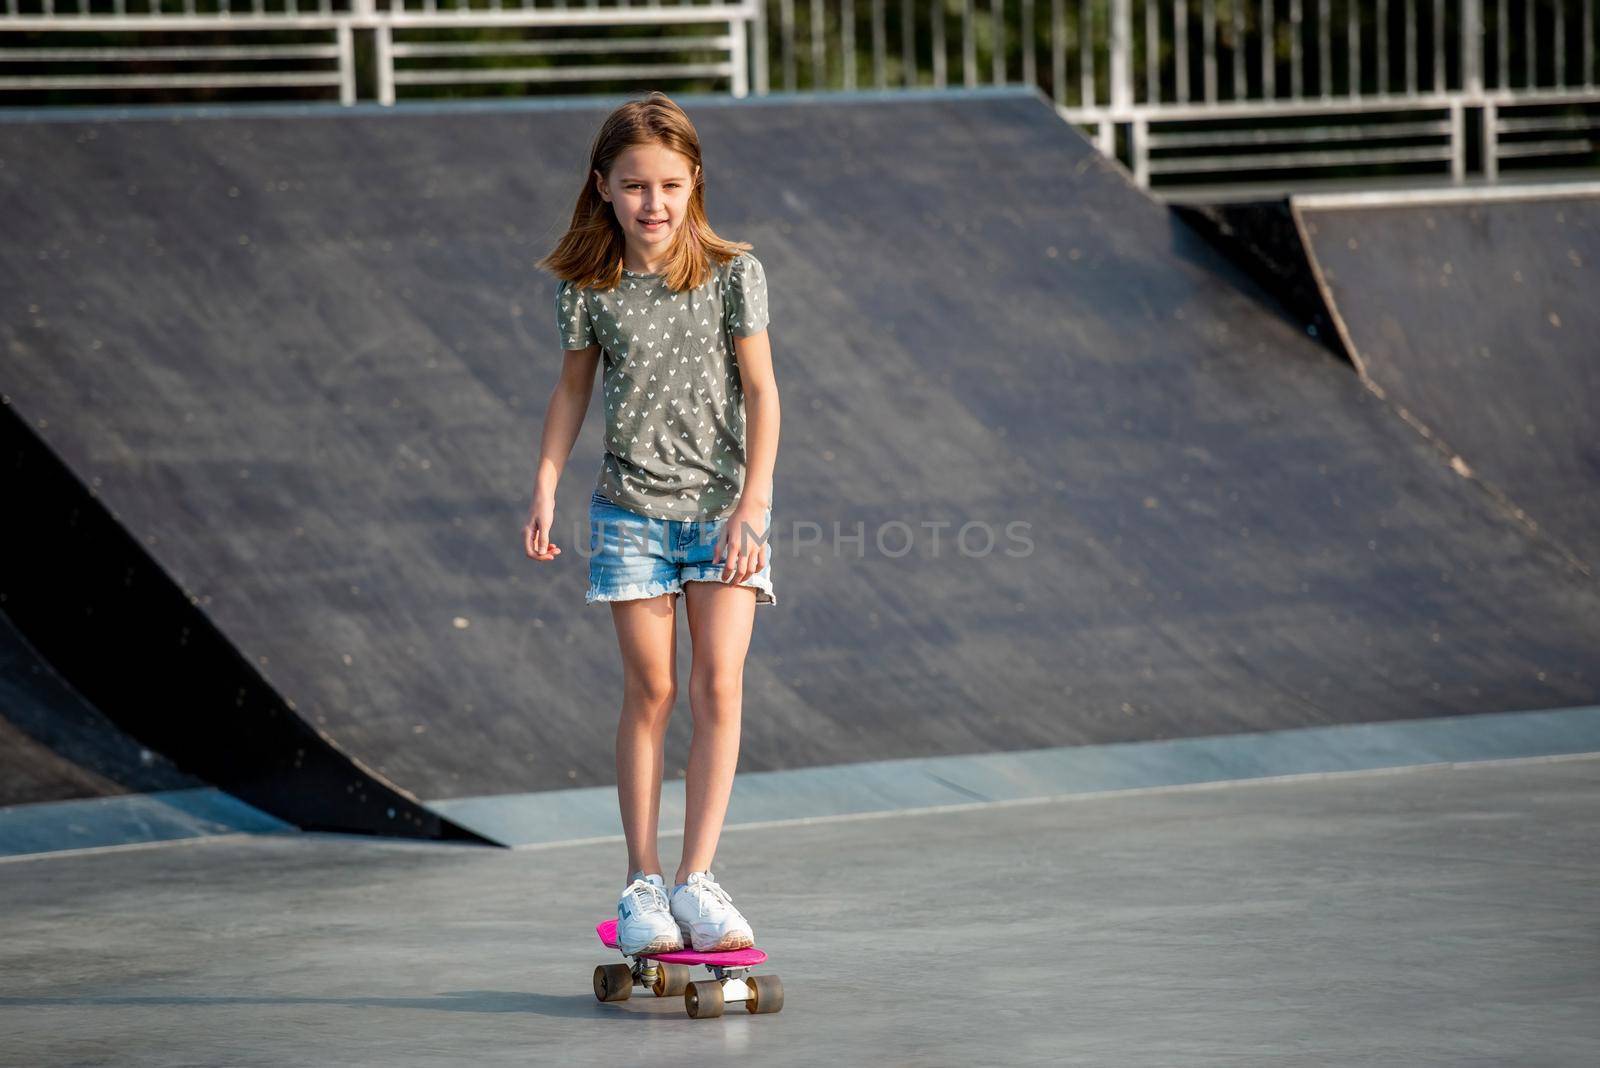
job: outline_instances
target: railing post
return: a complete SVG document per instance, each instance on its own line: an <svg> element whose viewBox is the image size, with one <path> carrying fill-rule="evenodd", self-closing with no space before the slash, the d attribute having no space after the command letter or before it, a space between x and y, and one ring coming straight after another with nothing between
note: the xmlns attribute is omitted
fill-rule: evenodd
<svg viewBox="0 0 1600 1068"><path fill-rule="evenodd" d="M1451 144L1451 182L1458 185L1464 181L1466 168L1466 147L1464 105L1457 99L1449 105L1449 120Z"/></svg>
<svg viewBox="0 0 1600 1068"><path fill-rule="evenodd" d="M381 105L392 106L395 102L395 82L392 49L391 27L386 21L374 26L374 41L375 63L378 86L378 100Z"/></svg>
<svg viewBox="0 0 1600 1068"><path fill-rule="evenodd" d="M730 35L735 43L732 50L731 61L732 69L730 91L732 96L736 98L746 97L748 90L748 66L750 34L751 25L748 20L735 18L729 22Z"/></svg>
<svg viewBox="0 0 1600 1068"><path fill-rule="evenodd" d="M340 103L347 106L355 103L356 96L355 79L355 66L353 54L353 33L351 23L347 20L341 20L336 26L336 42L340 81Z"/></svg>
<svg viewBox="0 0 1600 1068"><path fill-rule="evenodd" d="M1129 144L1133 175L1135 183L1139 188L1148 189L1150 185L1148 135L1148 121L1143 118L1134 118L1130 127Z"/></svg>
<svg viewBox="0 0 1600 1068"><path fill-rule="evenodd" d="M1497 143L1498 127L1497 105L1493 102L1487 102L1482 110L1483 173L1486 180L1490 182L1498 182L1498 147Z"/></svg>
<svg viewBox="0 0 1600 1068"><path fill-rule="evenodd" d="M1483 90L1483 37L1482 0L1461 0L1461 54L1462 88L1466 93L1480 97Z"/></svg>
<svg viewBox="0 0 1600 1068"><path fill-rule="evenodd" d="M1112 0L1110 52L1110 101L1113 114L1120 118L1132 107L1133 98L1131 49L1132 45L1132 0Z"/></svg>
<svg viewBox="0 0 1600 1068"><path fill-rule="evenodd" d="M753 0L753 19L749 29L754 45L752 49L753 61L750 65L750 73L747 77L753 76L753 85L750 90L759 95L766 95L770 88L770 78L767 55L768 49L768 35L765 0Z"/></svg>

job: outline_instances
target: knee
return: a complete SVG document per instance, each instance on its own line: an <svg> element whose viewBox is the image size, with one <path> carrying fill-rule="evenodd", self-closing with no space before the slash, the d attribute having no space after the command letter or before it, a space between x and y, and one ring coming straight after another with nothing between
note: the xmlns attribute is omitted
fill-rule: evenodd
<svg viewBox="0 0 1600 1068"><path fill-rule="evenodd" d="M742 693L742 671L719 671L702 672L691 677L691 701L695 722L735 719L739 716Z"/></svg>
<svg viewBox="0 0 1600 1068"><path fill-rule="evenodd" d="M653 672L641 674L630 674L625 680L625 716L629 715L649 726L662 726L668 720L677 697L677 682L672 672Z"/></svg>

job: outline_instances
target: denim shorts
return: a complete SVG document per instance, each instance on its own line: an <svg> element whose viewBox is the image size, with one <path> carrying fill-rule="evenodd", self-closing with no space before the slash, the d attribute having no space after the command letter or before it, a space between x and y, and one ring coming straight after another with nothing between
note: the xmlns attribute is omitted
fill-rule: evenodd
<svg viewBox="0 0 1600 1068"><path fill-rule="evenodd" d="M681 592L684 582L703 579L720 582L725 562L712 563L718 539L727 523L726 519L702 522L656 519L622 508L597 491L592 494L589 513L590 536L589 583L585 604L654 597L667 592ZM776 604L771 572L771 541L766 565L738 584L756 589L757 604ZM771 507L766 510L767 528L771 530Z"/></svg>

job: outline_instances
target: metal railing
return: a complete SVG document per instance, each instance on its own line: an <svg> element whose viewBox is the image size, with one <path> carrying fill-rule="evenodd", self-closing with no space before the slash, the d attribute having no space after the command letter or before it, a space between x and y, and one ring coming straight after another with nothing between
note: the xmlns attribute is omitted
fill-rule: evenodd
<svg viewBox="0 0 1600 1068"><path fill-rule="evenodd" d="M1473 170L1492 180L1503 171L1600 161L1599 0L990 0L981 10L976 0L605 0L64 0L4 0L0 13L0 91L171 88L331 89L347 104L365 87L381 103L442 92L579 92L625 85L724 89L731 93L956 85L1033 84L1043 89L1065 118L1090 130L1104 152L1120 156L1143 186L1245 176L1420 172L1462 180ZM116 38L56 45L45 40L96 31Z"/></svg>
<svg viewBox="0 0 1600 1068"><path fill-rule="evenodd" d="M371 33L376 98L382 104L394 104L399 86L520 86L525 93L556 85L568 92L587 83L712 81L738 97L748 93L746 28L756 15L755 0L736 0L644 6L523 2L515 6L494 0L440 4L428 0L59 0L6 0L0 14L0 91L333 87L345 105L357 100L357 62L353 40L358 33ZM42 45L38 37L97 34L94 44ZM85 72L17 73L14 68L89 64ZM142 44L140 35L206 40L196 44ZM172 67L195 62L208 64L205 70L127 68ZM584 35L599 28L619 33ZM210 44L219 35L234 40Z"/></svg>
<svg viewBox="0 0 1600 1068"><path fill-rule="evenodd" d="M723 80L733 96L748 94L747 45L740 31L755 15L752 0L636 7L590 5L536 10L530 6L501 8L497 0L484 7L436 7L434 0L393 0L392 6L371 15L377 53L378 100L392 105L398 85L458 85L517 82L531 87L601 81L657 82L674 79ZM637 37L541 38L536 32L560 27L622 27L651 31ZM425 31L459 32L463 26L486 29L516 28L536 31L532 37L443 40ZM524 58L567 59L577 56L600 57L603 63L546 62L527 65ZM396 41L396 34L405 31L422 31ZM639 62L642 55L655 55L657 62ZM516 62L479 63L484 59ZM692 58L713 53L717 58Z"/></svg>
<svg viewBox="0 0 1600 1068"><path fill-rule="evenodd" d="M1043 87L1065 118L1090 130L1103 151L1124 159L1141 185L1196 179L1391 172L1435 173L1462 182L1472 165L1492 181L1506 163L1546 167L1600 162L1600 85L1596 84L1597 0L992 0L980 10L976 0L860 0L772 0L776 14L752 60L757 94L770 90L1031 83Z"/></svg>
<svg viewBox="0 0 1600 1068"><path fill-rule="evenodd" d="M352 28L347 1L318 0L301 6L293 0L249 0L235 4L227 0L164 2L157 0L5 0L0 16L0 91L169 89L321 87L334 89L343 104L356 100ZM152 66L183 68L199 62L201 69L146 69ZM52 73L30 73L48 64ZM76 37L80 43L57 44ZM231 40L213 43L220 35Z"/></svg>

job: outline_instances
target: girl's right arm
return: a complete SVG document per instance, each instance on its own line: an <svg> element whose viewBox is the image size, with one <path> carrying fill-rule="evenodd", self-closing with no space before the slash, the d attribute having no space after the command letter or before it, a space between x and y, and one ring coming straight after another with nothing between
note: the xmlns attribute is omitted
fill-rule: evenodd
<svg viewBox="0 0 1600 1068"><path fill-rule="evenodd" d="M524 531L526 554L537 561L550 561L562 551L548 537L553 524L556 489L560 476L582 426L592 395L601 349L596 342L583 349L565 349L562 371L549 400L544 421L529 519Z"/></svg>

